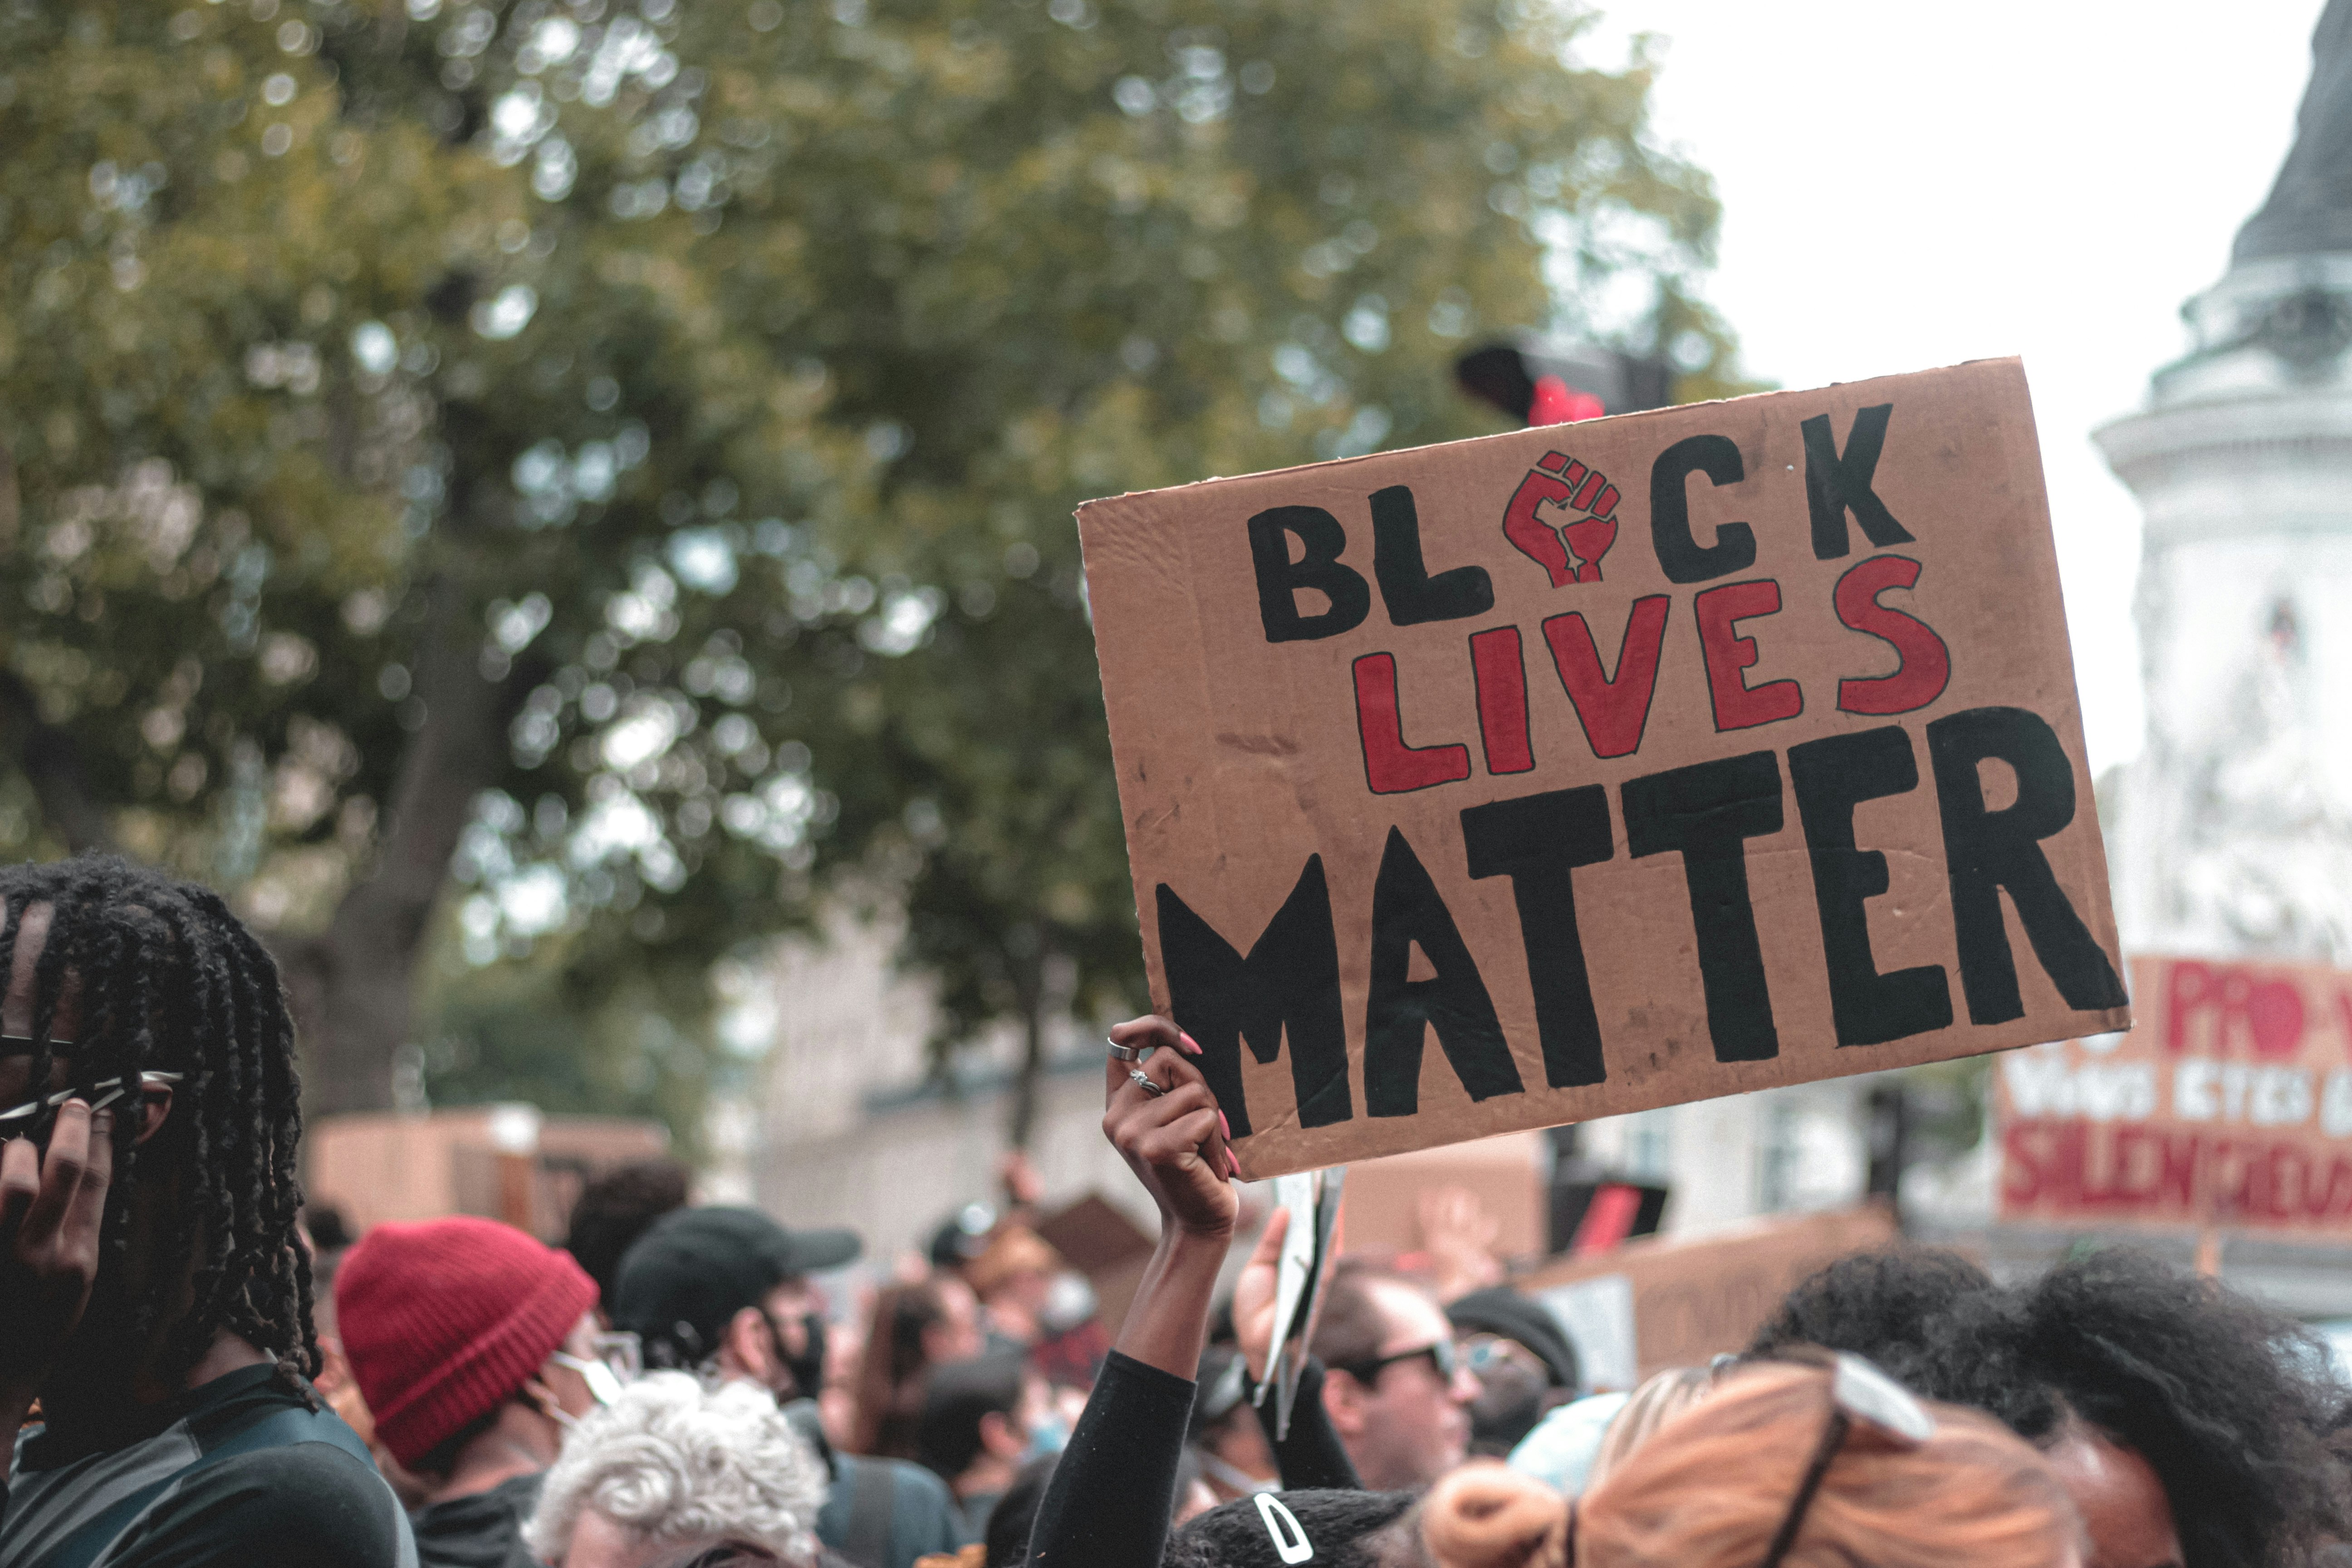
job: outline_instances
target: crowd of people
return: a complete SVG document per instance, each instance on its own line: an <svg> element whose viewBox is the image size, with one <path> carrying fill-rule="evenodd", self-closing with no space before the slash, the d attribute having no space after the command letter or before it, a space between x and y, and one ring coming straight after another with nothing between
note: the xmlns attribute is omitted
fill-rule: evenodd
<svg viewBox="0 0 2352 1568"><path fill-rule="evenodd" d="M1950 1253L1905 1248L1844 1259L1798 1288L1738 1353L1598 1391L1559 1321L1507 1283L1352 1255L1333 1268L1286 1426L1264 1389L1276 1355L1280 1211L1236 1258L1244 1205L1223 1118L1177 1026L1146 1017L1110 1031L1103 1126L1160 1219L1160 1235L1114 1337L1037 1224L1035 1183L1015 1164L1001 1203L959 1210L923 1258L866 1260L885 1283L844 1299L859 1237L694 1200L682 1167L629 1166L588 1186L561 1247L478 1216L377 1224L355 1239L299 1205L294 1035L269 955L213 893L113 859L0 871L0 1568L122 1568L202 1563L593 1568L1246 1568L1308 1563L1343 1568L2315 1568L2352 1563L2352 1411L2320 1345L2298 1325L2209 1280L2122 1249L2088 1251L2025 1283L2001 1283Z"/></svg>

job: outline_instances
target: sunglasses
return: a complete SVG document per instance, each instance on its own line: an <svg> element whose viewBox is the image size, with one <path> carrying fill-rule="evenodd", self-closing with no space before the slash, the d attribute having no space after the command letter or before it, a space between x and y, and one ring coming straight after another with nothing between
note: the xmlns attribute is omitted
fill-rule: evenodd
<svg viewBox="0 0 2352 1568"><path fill-rule="evenodd" d="M1843 1352L1833 1358L1830 1385L1831 1405L1822 1432L1787 1511L1759 1567L1777 1568L1791 1547L1832 1462L1857 1425L1868 1426L1885 1440L1903 1448L1916 1448L1929 1440L1937 1430L1935 1421L1916 1397L1866 1360Z"/></svg>
<svg viewBox="0 0 2352 1568"><path fill-rule="evenodd" d="M1347 1372L1360 1382L1370 1385L1389 1366L1425 1358L1441 1379L1450 1384L1464 1365L1463 1359L1453 1340L1442 1340L1429 1344L1380 1357L1336 1364L1336 1369Z"/></svg>
<svg viewBox="0 0 2352 1568"><path fill-rule="evenodd" d="M86 1087L70 1087L0 1111L0 1142L25 1135L44 1145L54 1126L56 1112L70 1099L85 1097L93 1111L108 1107L131 1090L122 1076L103 1079ZM0 1035L0 1057L33 1055L39 1044L29 1037ZM140 1090L183 1082L184 1073L148 1071L134 1075ZM48 1041L51 1050L61 1054L73 1050L73 1041Z"/></svg>

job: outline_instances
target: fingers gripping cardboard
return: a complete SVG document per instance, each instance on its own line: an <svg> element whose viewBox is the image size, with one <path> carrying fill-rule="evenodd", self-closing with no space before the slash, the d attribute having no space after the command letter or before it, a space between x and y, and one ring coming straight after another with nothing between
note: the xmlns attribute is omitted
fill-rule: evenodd
<svg viewBox="0 0 2352 1568"><path fill-rule="evenodd" d="M1152 998L1198 1040L1246 1174L1257 1177L1522 1128L2126 1027L2127 1016L2026 382L2015 360L1624 416L1089 502L1078 515Z"/></svg>

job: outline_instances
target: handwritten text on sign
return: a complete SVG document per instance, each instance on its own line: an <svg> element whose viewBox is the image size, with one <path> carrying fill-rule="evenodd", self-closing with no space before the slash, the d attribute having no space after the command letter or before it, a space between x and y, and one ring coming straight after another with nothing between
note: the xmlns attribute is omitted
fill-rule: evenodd
<svg viewBox="0 0 2352 1568"><path fill-rule="evenodd" d="M2352 1226L2352 973L2314 967L2141 956L2131 961L2140 1026L2129 1034L2064 1042L2003 1058L1996 1074L2002 1152L2001 1206L2004 1218L2062 1223L2151 1222L2341 1232Z"/></svg>
<svg viewBox="0 0 2352 1568"><path fill-rule="evenodd" d="M1590 1116L2117 1027L2126 1016L2029 405L2014 361L1636 416L1091 502L1080 521L1153 996L1195 1036L1252 1175Z"/></svg>

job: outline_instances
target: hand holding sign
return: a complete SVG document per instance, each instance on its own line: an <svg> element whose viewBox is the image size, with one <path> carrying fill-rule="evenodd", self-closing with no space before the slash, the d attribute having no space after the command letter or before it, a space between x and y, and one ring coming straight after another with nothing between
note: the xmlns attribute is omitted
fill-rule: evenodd
<svg viewBox="0 0 2352 1568"><path fill-rule="evenodd" d="M1107 1058L1104 1132L1153 1197L1164 1225L1203 1237L1230 1235L1238 1211L1238 1195L1230 1184L1238 1166L1224 1139L1223 1113L1197 1068L1180 1052L1199 1049L1167 1018L1150 1016L1113 1026L1109 1036L1116 1044L1150 1052L1135 1068L1116 1057Z"/></svg>
<svg viewBox="0 0 2352 1568"><path fill-rule="evenodd" d="M1268 1175L1497 1132L2115 1029L2127 1020L2030 405L2020 365L2002 361L1576 425L1572 457L1541 429L1089 503L1079 515L1097 626L1139 629L1097 644L1153 998L1189 1032L1249 1175Z"/></svg>

